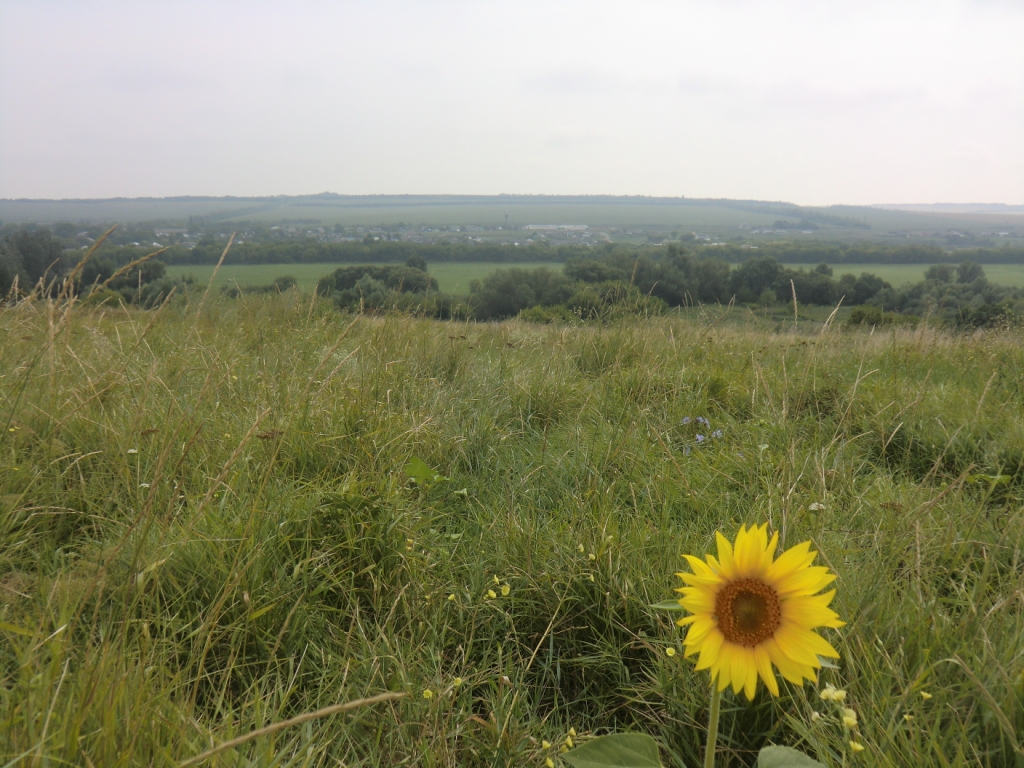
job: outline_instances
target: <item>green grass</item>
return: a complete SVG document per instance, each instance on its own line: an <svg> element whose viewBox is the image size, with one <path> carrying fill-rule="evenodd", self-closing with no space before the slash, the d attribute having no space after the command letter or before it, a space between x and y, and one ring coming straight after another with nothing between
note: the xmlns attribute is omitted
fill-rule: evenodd
<svg viewBox="0 0 1024 768"><path fill-rule="evenodd" d="M852 273L858 276L864 272L872 273L896 287L906 283L918 282L924 279L924 274L930 265L922 265L898 264L894 265L880 264L840 264L832 266L835 278L846 273ZM1024 285L1024 265L1004 264L982 264L987 279L994 284L1018 287ZM795 269L813 269L814 265L804 264L787 264L786 266Z"/></svg>
<svg viewBox="0 0 1024 768"><path fill-rule="evenodd" d="M300 288L305 291L311 291L319 278L341 267L351 265L333 264L298 264L272 265L225 265L218 271L215 286L235 285L247 286L270 285L277 277L289 275L295 277ZM469 281L483 278L498 268L534 268L543 266L556 271L561 270L562 265L555 263L513 263L501 264L490 262L474 262L464 263L442 262L428 265L428 271L438 280L439 290L448 293L469 294ZM196 266L169 266L166 271L171 276L193 275L204 288L215 268L211 265Z"/></svg>
<svg viewBox="0 0 1024 768"><path fill-rule="evenodd" d="M281 730L206 761L214 766L540 766L573 727L580 741L606 731L639 730L658 738L666 766L699 765L709 681L682 657L674 616L648 607L673 595L681 552L708 552L717 529L732 536L741 523L768 522L787 546L809 539L838 576L835 606L848 625L825 633L843 656L820 680L848 690L866 751L854 759L842 730L814 687L783 684L782 697L724 698L718 765L751 765L758 748L771 741L811 751L827 766L1016 766L1024 724L1024 519L1024 423L1021 338L1013 333L950 336L931 330L861 333L807 323L796 333L746 313L579 327L441 323L398 316L353 318L295 291L234 301L213 296L197 314L198 295L153 312L24 302L0 313L0 765L171 766L238 735L323 707L387 690L409 697ZM411 485L404 466L416 455L447 478L422 487ZM682 417L705 415L725 436L700 446Z"/></svg>

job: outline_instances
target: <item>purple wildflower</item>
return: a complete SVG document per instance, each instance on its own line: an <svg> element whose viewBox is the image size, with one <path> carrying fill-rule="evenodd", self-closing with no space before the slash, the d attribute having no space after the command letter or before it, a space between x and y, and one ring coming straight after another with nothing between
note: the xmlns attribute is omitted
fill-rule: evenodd
<svg viewBox="0 0 1024 768"><path fill-rule="evenodd" d="M688 415L682 419L682 424L685 425L690 424L688 423L692 420L691 419Z"/></svg>
<svg viewBox="0 0 1024 768"><path fill-rule="evenodd" d="M696 441L698 442L702 442L705 440L705 436L701 434L697 434L696 437Z"/></svg>

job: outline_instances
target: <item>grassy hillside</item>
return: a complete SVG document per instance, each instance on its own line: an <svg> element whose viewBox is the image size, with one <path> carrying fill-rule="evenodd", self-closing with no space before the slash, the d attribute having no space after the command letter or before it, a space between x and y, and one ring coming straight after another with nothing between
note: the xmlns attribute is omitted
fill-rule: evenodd
<svg viewBox="0 0 1024 768"><path fill-rule="evenodd" d="M814 325L778 332L749 313L570 328L521 324L446 324L401 317L351 318L294 291L287 294L174 304L152 312L25 303L0 310L0 756L2 764L172 766L236 736L329 705L392 690L408 697L290 727L214 756L205 766L540 766L573 727L579 741L609 730L647 731L661 741L666 766L699 765L709 681L684 658L673 616L648 607L673 596L682 554L709 552L716 528L731 537L741 523L768 522L787 546L809 539L838 576L835 606L849 626L826 632L843 658L819 680L848 690L866 752L852 756L843 733L810 685L747 701L725 694L719 765L747 765L769 740L811 751L826 765L1017 766L1024 723L1024 576L1022 352L1018 335L943 336L935 331L856 333ZM723 436L699 441L688 417L705 416ZM423 470L406 469L415 456L442 476Z"/></svg>

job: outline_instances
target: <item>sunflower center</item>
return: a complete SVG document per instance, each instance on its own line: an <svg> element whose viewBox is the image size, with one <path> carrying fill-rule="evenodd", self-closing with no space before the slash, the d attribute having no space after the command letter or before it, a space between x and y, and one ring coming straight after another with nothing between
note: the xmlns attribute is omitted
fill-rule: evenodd
<svg viewBox="0 0 1024 768"><path fill-rule="evenodd" d="M715 610L718 627L728 642L749 647L753 647L772 637L781 624L781 606L777 592L771 586L758 579L746 578L733 581L723 586L716 595Z"/></svg>

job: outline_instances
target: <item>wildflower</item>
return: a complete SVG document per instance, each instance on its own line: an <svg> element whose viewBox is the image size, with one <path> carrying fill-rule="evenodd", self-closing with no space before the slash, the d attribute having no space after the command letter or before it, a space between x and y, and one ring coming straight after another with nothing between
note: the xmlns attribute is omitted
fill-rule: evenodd
<svg viewBox="0 0 1024 768"><path fill-rule="evenodd" d="M861 752L866 748L861 744L856 741L852 740L849 743L852 752L857 753Z"/></svg>
<svg viewBox="0 0 1024 768"><path fill-rule="evenodd" d="M924 701L928 701L932 698L932 694L929 693L925 691L921 691L920 693L921 697Z"/></svg>
<svg viewBox="0 0 1024 768"><path fill-rule="evenodd" d="M823 503L815 502L809 505L808 508L811 511L820 511L825 509L825 505Z"/></svg>
<svg viewBox="0 0 1024 768"><path fill-rule="evenodd" d="M691 417L687 416L682 419L682 424L685 425L689 424L691 420Z"/></svg>
<svg viewBox="0 0 1024 768"><path fill-rule="evenodd" d="M592 561L596 560L596 555L593 553L589 553L588 556L588 560Z"/></svg>
<svg viewBox="0 0 1024 768"><path fill-rule="evenodd" d="M555 765L553 761L549 756L545 760L545 768L555 768Z"/></svg>
<svg viewBox="0 0 1024 768"><path fill-rule="evenodd" d="M17 431L18 431L19 428L17 427L10 427L8 430L9 433L13 433Z"/></svg>
<svg viewBox="0 0 1024 768"><path fill-rule="evenodd" d="M914 718L914 716L909 714L905 714L904 713L903 718L906 722L911 722Z"/></svg>
<svg viewBox="0 0 1024 768"><path fill-rule="evenodd" d="M496 575L494 575L493 578L494 583L497 585L501 584L500 583L500 581Z"/></svg>
<svg viewBox="0 0 1024 768"><path fill-rule="evenodd" d="M723 436L723 430L719 429L712 432L711 437L715 439L720 438Z"/></svg>
<svg viewBox="0 0 1024 768"><path fill-rule="evenodd" d="M570 749L575 745L571 736L567 736L564 742L564 746L569 749Z"/></svg>
<svg viewBox="0 0 1024 768"><path fill-rule="evenodd" d="M579 553L583 553L584 552L584 548L583 544L579 544L577 548L577 550Z"/></svg>
<svg viewBox="0 0 1024 768"><path fill-rule="evenodd" d="M705 436L701 434L697 434L695 438L697 442L702 442L705 440Z"/></svg>
<svg viewBox="0 0 1024 768"><path fill-rule="evenodd" d="M577 736L577 733L574 728L570 727L568 731L568 736L573 737Z"/></svg>
<svg viewBox="0 0 1024 768"><path fill-rule="evenodd" d="M588 574L588 577L590 582L594 582L595 580L595 579L593 574Z"/></svg>
<svg viewBox="0 0 1024 768"><path fill-rule="evenodd" d="M127 454L130 455L134 455L138 454L138 449L134 448L132 448L127 450Z"/></svg>
<svg viewBox="0 0 1024 768"><path fill-rule="evenodd" d="M432 690L428 689L425 689L422 695L424 699L428 700L432 698L433 694Z"/></svg>
<svg viewBox="0 0 1024 768"><path fill-rule="evenodd" d="M456 677L453 682L453 683L455 687L459 687L463 683L463 679L460 677Z"/></svg>
<svg viewBox="0 0 1024 768"><path fill-rule="evenodd" d="M551 743L546 740L542 740L541 744L543 749L550 749L552 745Z"/></svg>
<svg viewBox="0 0 1024 768"><path fill-rule="evenodd" d="M501 587L501 594L503 597L507 597L510 593L510 586L506 584Z"/></svg>
<svg viewBox="0 0 1024 768"><path fill-rule="evenodd" d="M811 565L817 553L810 550L810 542L804 542L773 558L778 542L777 532L769 542L766 524L758 527L741 526L734 545L718 532L718 558L708 554L705 561L690 555L685 556L693 572L678 574L687 586L675 590L683 596L677 602L692 614L677 621L678 626L689 626L684 642L686 657L699 653L696 669L709 669L719 692L731 684L736 695L743 690L749 701L753 699L759 676L773 695L780 695L772 666L777 667L784 678L796 684L815 679L823 657L839 658L838 651L812 630L817 627L840 627L845 624L828 606L836 592L817 593L836 578L824 567Z"/></svg>
<svg viewBox="0 0 1024 768"><path fill-rule="evenodd" d="M453 593L448 596L448 601L455 601L456 599L456 595Z"/></svg>
<svg viewBox="0 0 1024 768"><path fill-rule="evenodd" d="M495 599L497 596L493 589L489 589L487 592L487 597L491 599Z"/></svg>
<svg viewBox="0 0 1024 768"><path fill-rule="evenodd" d="M141 483L139 486L140 489L148 489L152 486L151 485L150 483Z"/></svg>
<svg viewBox="0 0 1024 768"><path fill-rule="evenodd" d="M830 684L827 684L825 688L820 693L820 697L822 700L840 702L845 700L846 696L846 690L839 690Z"/></svg>
<svg viewBox="0 0 1024 768"><path fill-rule="evenodd" d="M676 651L674 647L668 647L665 652L668 657L673 657L676 655Z"/></svg>
<svg viewBox="0 0 1024 768"><path fill-rule="evenodd" d="M231 436L230 433L224 433L224 438L226 439L230 439Z"/></svg>
<svg viewBox="0 0 1024 768"><path fill-rule="evenodd" d="M704 425L704 426L709 427L710 423L706 418L702 417L697 417L697 422Z"/></svg>
<svg viewBox="0 0 1024 768"><path fill-rule="evenodd" d="M842 721L845 727L849 729L853 729L857 727L858 721L856 712L852 709L844 708L843 713Z"/></svg>
<svg viewBox="0 0 1024 768"><path fill-rule="evenodd" d="M810 718L812 722L816 722L820 720L821 719L821 715L820 713L816 711L812 711Z"/></svg>

